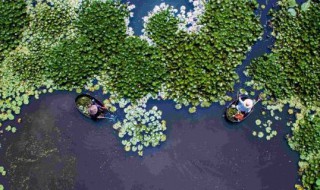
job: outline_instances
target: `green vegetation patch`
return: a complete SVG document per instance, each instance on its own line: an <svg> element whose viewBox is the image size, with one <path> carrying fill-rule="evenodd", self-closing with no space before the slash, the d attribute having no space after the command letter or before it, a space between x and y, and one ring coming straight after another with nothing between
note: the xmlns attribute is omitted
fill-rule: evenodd
<svg viewBox="0 0 320 190"><path fill-rule="evenodd" d="M320 143L319 139L320 135L320 114L313 114L307 113L304 117L304 119L300 120L297 126L293 127L293 136L288 138L289 144L292 149L298 151L300 154L299 170L302 177L302 183L305 188L309 189L320 190L320 184L318 184L320 180L320 169L319 171L320 163Z"/></svg>
<svg viewBox="0 0 320 190"><path fill-rule="evenodd" d="M286 1L280 1L280 10L271 12L272 17L272 25L274 29L273 35L275 35L276 41L272 53L255 59L249 67L249 74L253 79L255 81L264 87L274 95L279 98L289 98L294 95L299 96L306 104L319 106L320 87L320 35L319 31L320 25L320 3L316 1L307 1L310 3L308 10L304 11L294 3L289 3ZM295 10L296 14L295 16L291 14L289 10Z"/></svg>
<svg viewBox="0 0 320 190"><path fill-rule="evenodd" d="M4 57L5 52L13 49L19 44L22 37L22 33L24 29L24 27L28 25L29 21L29 18L27 14L27 8L26 4L24 0L8 0L4 1L0 1L0 29L1 27L0 34L0 61L2 61Z"/></svg>
<svg viewBox="0 0 320 190"><path fill-rule="evenodd" d="M109 90L117 92L120 97L126 97L135 100L141 98L145 96L149 93L153 94L157 94L160 90L161 84L165 81L166 77L166 70L165 65L162 60L163 58L161 52L155 47L149 46L147 42L137 37L128 37L121 46L121 47L118 53L113 55L108 61L107 66L107 75L110 76L110 83L106 83L111 89Z"/></svg>
<svg viewBox="0 0 320 190"><path fill-rule="evenodd" d="M272 33L276 40L271 54L267 54L254 60L248 68L248 73L254 80L249 83L258 89L264 88L267 94L282 100L276 104L283 102L290 102L290 107L296 106L296 108L301 109L301 114L296 114L297 120L292 129L294 135L289 138L289 144L291 148L301 153L299 165L304 188L309 189L320 189L318 184L320 177L319 169L320 167L320 121L319 117L320 77L320 58L319 54L320 44L320 35L319 31L320 25L320 2L309 0L299 6L295 0L283 0L278 2L280 9L275 11L271 11L272 20L270 25L275 29ZM293 110L288 110L289 114L293 114ZM270 104L267 108L275 109ZM298 106L299 102L303 103Z"/></svg>
<svg viewBox="0 0 320 190"><path fill-rule="evenodd" d="M202 101L207 101L211 102L216 101L222 97L228 91L232 91L234 84L238 79L235 69L245 58L245 54L260 35L262 30L258 17L254 15L253 11L256 5L253 1L234 1L228 0L223 2L212 0L205 3L205 13L200 18L200 25L204 26L196 33L189 33L179 29L179 19L168 9L157 13L149 19L146 30L146 34L162 52L167 65L168 78L166 82L166 86L169 91L169 98L174 99L180 103L187 101L196 107Z"/></svg>
<svg viewBox="0 0 320 190"><path fill-rule="evenodd" d="M118 122L113 125L114 129L118 130L118 136L123 139L122 141L125 151L130 151L137 152L139 156L143 156L143 152L144 148L150 147L155 147L160 145L160 143L166 140L166 136L164 133L166 130L166 122L163 120L161 120L162 113L155 105L151 110L146 110L143 106L137 105L130 105L124 110L126 114L125 118L122 122Z"/></svg>
<svg viewBox="0 0 320 190"><path fill-rule="evenodd" d="M205 5L204 14L198 18L201 27L198 32L190 33L180 29L181 21L168 9L163 10L152 16L146 26L146 33L153 43L143 38L128 36L127 21L129 15L128 4L123 4L118 1L83 0L81 4L75 5L69 1L60 0L40 1L19 1L13 5L13 1L1 1L0 8L6 18L0 21L1 25L9 36L1 36L1 54L2 58L0 66L0 121L14 120L14 115L20 113L21 105L29 103L29 98L33 96L37 99L40 94L60 90L72 90L77 89L78 93L85 87L93 91L102 87L91 83L96 78L99 85L103 84L103 92L110 91L117 99L126 98L136 102L142 99L146 101L149 95L155 97L159 93L185 106L191 103L190 112L195 112L198 105L208 107L214 100L224 104L226 100L225 93L233 90L233 85L238 79L235 69L243 60L250 47L263 31L258 18L253 11L258 5L253 1L240 0L236 1L227 0L222 2L216 0L208 1ZM142 151L141 146L158 146L164 139L165 122L160 121L161 115L158 111L148 112L144 110L143 114L154 115L149 118L150 122L141 120L122 121L122 125L125 135L134 134L140 142L140 146L136 146L131 142L130 150ZM16 128L7 128L7 131L16 132Z"/></svg>
<svg viewBox="0 0 320 190"><path fill-rule="evenodd" d="M121 4L120 1L104 1L106 2L99 1L83 0L78 13L79 17L76 23L76 26L80 33L80 34L86 36L89 40L91 42L87 44L87 48L93 48L99 51L103 57L108 57L118 52L118 45L123 43L126 37L126 31L125 18L129 17L129 12L127 9L127 4Z"/></svg>

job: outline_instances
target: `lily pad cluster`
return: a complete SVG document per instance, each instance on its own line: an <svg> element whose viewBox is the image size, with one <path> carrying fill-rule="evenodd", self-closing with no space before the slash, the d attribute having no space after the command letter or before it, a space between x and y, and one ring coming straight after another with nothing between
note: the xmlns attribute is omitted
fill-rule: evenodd
<svg viewBox="0 0 320 190"><path fill-rule="evenodd" d="M247 73L254 79L249 83L256 89L264 89L267 94L272 97L273 101L281 104L278 108L272 105L267 106L271 111L275 109L282 110L283 103L288 103L291 108L295 107L301 111L296 114L296 122L292 124L293 136L289 136L289 146L301 154L299 165L302 178L302 184L305 189L320 189L319 172L320 165L319 156L320 139L319 132L319 122L320 74L320 58L319 54L320 44L320 35L319 31L320 25L320 2L313 0L306 1L300 7L295 0L282 0L278 2L279 8L278 10L271 11L272 21L268 24L274 28L272 34L276 39L274 46L271 53L255 59L249 67ZM293 114L295 110L289 109L288 113ZM291 125L290 121L287 125Z"/></svg>
<svg viewBox="0 0 320 190"><path fill-rule="evenodd" d="M261 138L265 137L266 140L271 140L271 138L275 137L277 135L277 131L272 129L271 124L272 126L272 121L270 120L265 121L267 122L261 123L263 122L259 119L258 118L255 122L256 124L260 129L257 131L254 130L252 133L253 136L257 136L257 137Z"/></svg>
<svg viewBox="0 0 320 190"><path fill-rule="evenodd" d="M5 176L6 175L6 171L3 166L0 166L0 170L1 176Z"/></svg>
<svg viewBox="0 0 320 190"><path fill-rule="evenodd" d="M0 29L1 27L0 34L0 60L1 62L4 57L4 53L9 51L15 48L20 42L24 28L28 25L29 19L27 13L26 4L24 0L20 0L14 1L10 0L6 1L0 1Z"/></svg>
<svg viewBox="0 0 320 190"><path fill-rule="evenodd" d="M15 133L17 131L16 127L11 127L13 126L9 125L4 129L7 131L12 131L10 132Z"/></svg>
<svg viewBox="0 0 320 190"><path fill-rule="evenodd" d="M272 34L276 37L276 41L271 54L265 55L254 60L248 70L250 75L256 83L258 83L267 89L270 93L276 97L289 98L295 95L299 96L305 103L310 105L313 104L319 105L320 89L320 57L319 53L320 45L320 34L318 29L320 28L320 3L317 1L308 1L300 7L294 1L280 1L280 10L272 11L271 14L273 17L270 24L273 26L274 30ZM295 10L296 15L292 15L289 10Z"/></svg>
<svg viewBox="0 0 320 190"><path fill-rule="evenodd" d="M192 34L182 31L178 31L179 20L169 10L165 10L152 17L146 28L148 35L157 43L151 46L141 38L127 36L127 20L130 13L127 4L123 4L118 1L96 1L85 0L76 6L73 1L64 1L60 0L38 1L22 1L15 6L8 6L10 1L2 1L0 6L6 6L4 15L9 15L14 12L21 12L20 16L13 16L4 23L10 26L16 26L20 29L14 35L19 35L20 43L6 42L7 45L11 43L14 50L4 54L4 59L1 63L1 81L7 81L5 86L12 90L19 86L24 85L24 92L17 93L13 92L8 97L6 87L2 87L2 101L8 101L29 91L29 95L38 95L37 89L48 83L52 83L51 87L43 89L48 92L57 89L64 90L81 89L90 81L98 77L106 81L100 82L106 85L105 89L121 97L132 99L138 99L149 93L156 94L163 89L169 92L168 97L186 105L190 103L195 106L202 102L207 105L221 97L227 91L232 90L234 82L238 77L234 71L235 67L240 64L248 49L260 34L261 30L258 19L254 14L255 2L241 1L237 4L230 1L222 3L211 1L205 4L205 11L198 22L202 27L198 34ZM4 76L10 74L11 81ZM17 107L16 113L20 112ZM196 110L192 107L191 112Z"/></svg>
<svg viewBox="0 0 320 190"><path fill-rule="evenodd" d="M29 20L28 26L24 28L22 39L19 46L20 51L16 53L11 53L10 57L12 60L8 66L23 80L27 80L36 83L41 83L43 79L53 78L51 75L51 71L49 67L51 63L46 61L46 58L52 56L48 52L51 48L59 44L62 39L67 39L74 35L74 28L72 24L76 17L74 8L73 8L66 2L59 0L55 0L51 1L27 1L26 7Z"/></svg>
<svg viewBox="0 0 320 190"><path fill-rule="evenodd" d="M119 2L83 1L79 7L72 7L71 1L54 0L48 1L28 2L27 6L30 22L23 32L23 38L20 47L23 51L16 54L11 54L12 60L9 65L21 79L41 83L43 79L48 79L53 80L60 89L66 89L83 88L84 84L95 75L105 68L108 56L115 54L118 50L117 46L123 42L126 36L126 32L125 17L129 15L126 4L120 4Z"/></svg>
<svg viewBox="0 0 320 190"><path fill-rule="evenodd" d="M155 105L152 109L148 110L142 106L134 105L130 105L124 110L126 114L125 118L122 122L120 121L114 124L113 127L114 129L118 130L118 136L122 139L122 143L126 151L130 151L137 152L139 156L143 156L143 150L148 147L155 147L160 145L160 143L166 140L166 136L164 132L166 131L166 121L161 119L162 113Z"/></svg>
<svg viewBox="0 0 320 190"><path fill-rule="evenodd" d="M2 32L10 34L9 28L15 31L16 38L12 38L7 36L5 41L1 40L1 47L10 47L7 51L1 50L1 56L4 57L0 64L0 122L7 120L13 120L15 114L19 114L21 106L29 103L29 99L32 95L37 99L41 93L52 92L57 89L61 90L66 89L70 90L83 88L84 84L99 73L97 68L107 62L105 56L108 55L95 41L102 37L95 34L87 34L86 30L93 29L90 31L101 30L106 30L110 28L122 28L114 24L119 23L122 27L124 32L117 34L118 30L114 30L114 35L118 35L123 36L126 29L123 16L127 14L126 5L123 5L118 2L92 2L91 10L87 7L89 2L83 1L82 6L73 7L71 1L52 0L50 1L8 1L1 1L1 18L4 15L10 19L5 18L1 19ZM85 16L86 21L82 15L91 11L91 14L101 13L105 12L106 15L103 23L93 25L96 15L89 17ZM109 18L111 15L119 20L119 22L112 22ZM111 43L119 41L118 39L110 38ZM12 40L21 40L17 43ZM105 35L113 35L110 33L105 33ZM113 50L108 52L110 56ZM13 26L18 26L18 30ZM100 27L105 25L105 29ZM103 22L102 18L99 22ZM104 9L99 10L99 7Z"/></svg>
<svg viewBox="0 0 320 190"><path fill-rule="evenodd" d="M117 92L120 97L126 97L130 99L135 100L139 99L145 96L149 93L156 94L160 91L161 84L166 80L166 69L161 52L155 47L149 46L147 42L137 37L127 37L121 47L118 53L114 54L108 61L107 66L107 74L110 78L109 83L105 84L111 89L109 90Z"/></svg>
<svg viewBox="0 0 320 190"><path fill-rule="evenodd" d="M320 117L319 113L317 114L306 113L303 117L303 119L299 121L298 125L294 126L293 135L288 138L289 144L292 149L298 151L300 154L300 160L299 164L300 168L299 171L302 177L303 186L308 189L313 189L317 190L320 189L320 183L319 185L320 177L320 139L319 141L320 133Z"/></svg>
<svg viewBox="0 0 320 190"><path fill-rule="evenodd" d="M2 166L0 166L0 172L1 176L5 176L6 175L6 171L4 167ZM0 186L0 190L4 190L4 187L1 183Z"/></svg>
<svg viewBox="0 0 320 190"><path fill-rule="evenodd" d="M178 29L180 21L169 8L159 12L148 19L148 23L145 30L146 34L162 52L167 66L168 77L166 81L166 85L169 92L169 98L181 103L187 101L196 107L203 101L213 102L218 100L228 91L233 91L234 82L238 80L238 76L235 72L235 68L240 65L246 54L249 48L257 39L261 35L262 29L258 18L253 11L256 5L253 1L223 1L213 0L206 3L204 14L200 16L200 20L199 25L203 25L198 33L189 33Z"/></svg>

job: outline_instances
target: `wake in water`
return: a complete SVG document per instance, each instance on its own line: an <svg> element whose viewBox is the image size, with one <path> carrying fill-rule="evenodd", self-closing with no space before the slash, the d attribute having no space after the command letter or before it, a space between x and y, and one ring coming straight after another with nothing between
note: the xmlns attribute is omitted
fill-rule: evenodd
<svg viewBox="0 0 320 190"><path fill-rule="evenodd" d="M117 113L111 113L109 112L105 114L105 117L107 120L112 122L115 123L120 120L119 119L119 118Z"/></svg>

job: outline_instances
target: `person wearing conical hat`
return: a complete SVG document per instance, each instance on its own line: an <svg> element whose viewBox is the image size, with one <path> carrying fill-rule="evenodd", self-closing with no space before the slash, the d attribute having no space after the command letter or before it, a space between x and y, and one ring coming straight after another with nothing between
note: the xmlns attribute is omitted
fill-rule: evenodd
<svg viewBox="0 0 320 190"><path fill-rule="evenodd" d="M99 109L97 105L93 104L88 108L88 110L90 115L93 116L94 116L98 113Z"/></svg>
<svg viewBox="0 0 320 190"><path fill-rule="evenodd" d="M92 104L88 107L88 111L91 117L97 117L99 114L100 113L107 109L106 107L98 105L99 104Z"/></svg>
<svg viewBox="0 0 320 190"><path fill-rule="evenodd" d="M249 99L249 98L244 100L244 102L241 98L240 96L239 98L239 102L237 106L237 108L239 111L247 113L250 112L254 104L253 100Z"/></svg>

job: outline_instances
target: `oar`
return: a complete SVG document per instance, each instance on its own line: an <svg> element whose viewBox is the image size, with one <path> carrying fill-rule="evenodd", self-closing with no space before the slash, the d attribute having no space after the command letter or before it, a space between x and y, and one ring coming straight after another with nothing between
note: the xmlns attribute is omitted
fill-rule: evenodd
<svg viewBox="0 0 320 190"><path fill-rule="evenodd" d="M261 92L258 97L258 98L255 103L254 105L258 103L258 102L262 100L262 97L263 93Z"/></svg>

